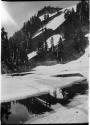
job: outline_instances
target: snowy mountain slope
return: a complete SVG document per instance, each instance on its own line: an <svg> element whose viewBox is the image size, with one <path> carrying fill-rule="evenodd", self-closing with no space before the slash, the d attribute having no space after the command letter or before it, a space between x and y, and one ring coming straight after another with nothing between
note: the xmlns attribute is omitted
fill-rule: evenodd
<svg viewBox="0 0 90 125"><path fill-rule="evenodd" d="M62 41L66 40L62 37L62 35L58 34L55 35L53 35L47 39L48 48L51 48L51 39L53 36L53 41L55 47L58 43L61 36L62 40Z"/></svg>
<svg viewBox="0 0 90 125"><path fill-rule="evenodd" d="M70 73L68 74L75 73L79 73L83 75L88 79L88 75L89 61L89 48L90 47L86 48L85 53L83 56L78 59L74 61L72 61L66 64L58 64L51 66L36 66L38 67L34 68L35 72L34 70L33 73L43 75L47 75L48 72L48 75L55 75L63 73L62 74L68 73L66 74ZM88 39L90 39L90 34L87 34L86 37L88 36Z"/></svg>
<svg viewBox="0 0 90 125"><path fill-rule="evenodd" d="M51 21L47 24L44 26L48 29L50 29L54 30L58 27L65 21L64 14L63 12L62 14L58 16Z"/></svg>
<svg viewBox="0 0 90 125"><path fill-rule="evenodd" d="M48 75L52 75L65 74L70 74L79 73L83 75L88 78L88 74L89 62L88 54L87 51L84 55L84 56L77 60L72 62L66 63L68 64L59 64L52 66L39 66L33 69L36 71L33 71L33 73L41 75L47 75L48 72ZM88 52L88 49L87 50Z"/></svg>
<svg viewBox="0 0 90 125"><path fill-rule="evenodd" d="M73 7L74 9L76 12L76 6L72 6L72 7L68 7L60 10L58 12L64 12L66 9L71 10ZM49 17L51 17L57 14L57 12L51 14L49 12ZM42 22L44 19L44 15L40 16L39 17Z"/></svg>
<svg viewBox="0 0 90 125"><path fill-rule="evenodd" d="M56 106L55 111L54 113L46 114L46 116L44 117L39 118L41 119L35 119L37 120L30 121L30 118L26 123L30 124L28 123L36 124L34 123L40 124L44 123L48 124L55 123L88 123L88 107L89 109L88 100L88 94L85 94L81 95L77 94L74 98L69 101L71 102L67 104L69 105L63 105L62 103L58 103L58 104L54 106ZM48 78L52 78L52 85L54 82L54 78L57 78L53 76L55 75L72 74L79 73L83 75L84 76L80 78L84 78L85 77L88 81L89 79L89 61L90 55L89 57L90 52L89 51L89 47L87 47L83 56L76 60L68 63L66 64L59 64L52 66L39 66L35 68L34 69L33 73L37 74L37 76L39 76L44 79L44 80L40 82L42 82L46 81L45 83L47 83L48 80L49 84L50 82ZM67 84L63 81L67 78L63 77L58 77L59 80L62 79L63 79L62 82L60 80L59 83L60 84ZM90 33L88 34L86 34L85 37L88 37L89 42L90 40ZM69 76L68 77L71 82L70 78L73 78ZM58 81L57 80L55 84L57 84ZM76 79L77 80L77 77L73 77ZM45 79L47 78L47 81ZM81 84L83 84L82 81ZM68 86L70 83L69 81L69 83ZM77 85L77 81L76 82Z"/></svg>
<svg viewBox="0 0 90 125"><path fill-rule="evenodd" d="M28 56L28 60L29 60L36 56L37 55L37 51L34 51L30 53L26 56Z"/></svg>
<svg viewBox="0 0 90 125"><path fill-rule="evenodd" d="M53 91L58 87L60 87L71 84L74 82L81 81L85 79L89 80L88 76L89 62L89 47L87 47L83 56L76 60L65 64L58 64L51 66L38 66L31 71L32 72L29 72L34 74L29 74L23 77L21 76L17 77L5 76L2 77L2 101L7 101L11 99L11 100L16 99L24 98L47 92L48 93L49 91L51 95L53 95ZM29 59L30 59L36 56L37 52L35 51L28 55ZM69 77L59 78L60 77L55 77L55 75L67 75L68 73ZM85 35L90 41L90 33ZM57 36L57 42L60 36L55 35L55 36L55 40ZM74 74L78 74L76 76L72 75Z"/></svg>
<svg viewBox="0 0 90 125"><path fill-rule="evenodd" d="M51 29L54 30L58 28L65 20L64 15L65 14L64 11L67 10L71 10L73 8L76 12L76 5L71 7L70 7L62 9L62 10L59 11L63 13L59 15L53 19L48 23L43 26L43 28ZM41 27L38 31L32 38L34 38L41 34L42 34L42 29Z"/></svg>
<svg viewBox="0 0 90 125"><path fill-rule="evenodd" d="M59 26L65 21L64 14L63 12L62 14L56 17L47 24L42 27L45 28L54 30ZM41 34L42 34L42 28L40 29L39 30L32 38L34 38Z"/></svg>
<svg viewBox="0 0 90 125"><path fill-rule="evenodd" d="M76 5L73 5L75 6L71 6L66 8L64 8L60 11L63 12L66 10L72 10L72 7L76 13Z"/></svg>
<svg viewBox="0 0 90 125"><path fill-rule="evenodd" d="M52 14L49 14L49 17L51 17L57 14L57 12L56 12ZM40 16L39 17L42 22L44 19L44 15Z"/></svg>
<svg viewBox="0 0 90 125"><path fill-rule="evenodd" d="M58 34L56 35L54 35L48 38L47 40L48 48L51 48L51 37L53 37L54 46L56 46L58 44L59 38L62 36Z"/></svg>
<svg viewBox="0 0 90 125"><path fill-rule="evenodd" d="M48 38L46 42L47 42L48 48L51 48L51 37L53 37L53 42L55 47L57 45L60 38L61 36L62 40L62 41L66 39L62 38L62 35L58 34L55 35L52 35L52 36ZM28 60L32 59L33 58L37 55L37 51L34 51L30 53L26 56L28 56Z"/></svg>
<svg viewBox="0 0 90 125"><path fill-rule="evenodd" d="M60 124L62 123L63 125L63 123L67 124L71 124L72 122L72 124L76 123L74 124L81 123L87 123L88 121L88 108L87 104L88 106L88 101L85 100L88 100L86 95L79 95L70 103L74 103L72 105L68 106L64 106L60 104L56 105L59 107L57 108L56 108L54 113L51 113L47 115L44 117L42 117L38 119L34 120L30 122L30 118L26 123L26 124L30 124L28 123L35 124L43 124L43 123L47 124L51 124L55 123L56 125L56 123Z"/></svg>
<svg viewBox="0 0 90 125"><path fill-rule="evenodd" d="M56 93L56 98L59 99L55 105L51 105L52 110L54 108L52 107L59 105L59 106L57 109L53 110L55 112L50 112L49 116L47 111L47 116L38 120L31 122L38 123L55 123L53 122L62 123L81 123L88 122L88 87L85 94L78 93L78 89L82 89L83 85L84 84L87 86L88 86L89 76L89 70L88 72L89 66L89 59L90 55L89 51L89 47L88 46L85 50L85 51L84 55L80 54L83 55L78 59L65 64L56 64L52 66L38 66L32 70L32 71L22 75L21 76L16 74L16 76L10 75L12 76L3 75L2 78L2 92L1 100L2 102L6 102L16 100L22 99L30 97L37 96L49 93L51 96L55 97L55 94L53 93ZM49 49L51 46L51 37L53 37L54 46L56 46L58 42L60 37L62 37L62 35L58 34L52 35L51 33L47 40L48 46ZM61 90L63 87L68 88L70 85L70 91L67 93L71 96L74 92L75 96L72 98L70 98L68 97L66 92L65 99L64 97ZM56 30L54 29L58 27L58 24L54 25L56 26L52 26L58 19L58 22L60 18L57 18L58 16L53 19L54 22L52 22L52 21L45 25L46 26L50 28L50 27L54 27L51 29ZM33 51L32 53L28 54L28 58L29 60L37 56L37 51ZM72 91L76 88L72 89L73 84L77 86L77 90L76 90L73 92ZM85 37L88 37L89 41L90 39L90 34L86 34ZM62 17L61 23L63 24L64 19ZM71 101L65 105L65 104L69 99ZM65 10L66 9L63 9L63 15ZM31 64L34 62L32 61L31 60L32 63ZM83 89L82 92L84 93ZM66 55L67 57L67 52Z"/></svg>
<svg viewBox="0 0 90 125"><path fill-rule="evenodd" d="M38 66L31 71L32 74L28 74L22 77L23 76L15 76L15 77L4 75L2 77L2 98L1 96L2 101L7 101L11 100L24 98L32 96L39 95L45 93L51 93L49 94L53 95L53 92L56 88L72 84L74 82L76 82L81 81L87 79L88 81L89 58L89 47L87 47L83 56L78 59L74 61L72 61L66 64L58 64L51 66ZM35 53L36 55L36 52L32 52L30 57L31 59L31 55L33 58ZM55 75L63 75L63 77L55 77ZM64 75L69 75L68 77L64 77ZM90 37L90 35L87 34L86 36ZM61 98L62 98L61 94L60 97ZM78 75L81 74L82 76ZM76 74L76 76L73 75Z"/></svg>

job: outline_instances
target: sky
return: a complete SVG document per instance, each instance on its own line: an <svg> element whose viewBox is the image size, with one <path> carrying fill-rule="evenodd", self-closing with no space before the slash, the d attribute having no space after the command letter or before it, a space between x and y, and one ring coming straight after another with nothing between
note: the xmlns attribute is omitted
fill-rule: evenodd
<svg viewBox="0 0 90 125"><path fill-rule="evenodd" d="M0 9L1 7L1 26L4 26L6 30L8 33L8 37L12 36L15 31L16 33L16 31L21 29L19 28L22 28L24 22L27 22L30 18L31 17L35 14L37 14L37 11L41 9L45 6L51 5L49 6L64 8L75 5L75 4L79 2L77 1L39 1L35 2L37 1L29 2L30 1L24 2L25 1L21 2L8 2L2 1L0 7L1 5Z"/></svg>

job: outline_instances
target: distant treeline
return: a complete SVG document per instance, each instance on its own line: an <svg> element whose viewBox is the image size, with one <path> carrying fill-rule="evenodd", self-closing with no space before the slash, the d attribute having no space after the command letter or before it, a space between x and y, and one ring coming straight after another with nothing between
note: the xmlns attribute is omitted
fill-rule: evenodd
<svg viewBox="0 0 90 125"><path fill-rule="evenodd" d="M40 11L39 9L37 16L41 16L46 13L52 14L53 13L57 12L63 8L56 7L46 6L42 9Z"/></svg>

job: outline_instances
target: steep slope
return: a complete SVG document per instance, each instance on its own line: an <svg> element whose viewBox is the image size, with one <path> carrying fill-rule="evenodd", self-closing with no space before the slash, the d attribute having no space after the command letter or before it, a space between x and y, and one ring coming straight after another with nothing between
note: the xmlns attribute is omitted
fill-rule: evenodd
<svg viewBox="0 0 90 125"><path fill-rule="evenodd" d="M47 112L45 115L39 118L32 120L31 122L30 118L26 123L36 124L40 124L45 123L45 124L58 123L88 123L88 94L86 93L83 94L76 94L76 96L71 99L69 103L65 105L65 101L64 103L62 99L56 105L52 106L52 109L54 109L54 112L50 113ZM78 74L78 75L80 74L87 79L87 81L89 80L88 73L89 73L88 68L89 70L89 47L87 47L85 51L85 54L80 58L75 61L65 64L64 65L60 64L52 66L40 66L35 68L33 72L34 73L46 79L47 77L47 80L49 76L53 78L58 76L61 80L63 75L63 80L62 84L64 84L64 79L73 77L77 79L77 77L73 75ZM86 35L90 41L90 33ZM83 83L87 86L88 83L87 82ZM77 80L75 84L78 85L78 84ZM83 85L83 84L82 80L80 84ZM54 78L52 82L53 84L54 82ZM73 91L76 89L73 90L70 88L71 91ZM68 85L70 84L66 85L64 86L70 86ZM80 89L82 89L82 87L79 88ZM47 74L48 72L48 76ZM57 85L57 82L56 83ZM61 85L61 82L60 83ZM78 90L78 87L77 89ZM58 94L58 91L57 92ZM61 96L60 97L61 99Z"/></svg>
<svg viewBox="0 0 90 125"><path fill-rule="evenodd" d="M54 30L58 28L65 20L64 15L65 15L64 11L65 13L65 10L71 10L73 8L76 12L76 6L70 6L72 7L65 8L60 10L61 13L56 17L42 27L45 28ZM41 29L43 28L39 29L38 32L32 37L34 38L42 33ZM58 13L54 13L53 15L52 13L52 16L57 14ZM44 16L43 14L41 18L41 21Z"/></svg>
<svg viewBox="0 0 90 125"><path fill-rule="evenodd" d="M40 92L40 94L42 94L44 92L50 92L52 96L53 91L58 87L67 86L73 83L74 82L81 81L87 79L88 81L88 77L89 61L89 47L85 50L85 54L80 58L74 61L70 62L66 64L58 64L51 66L37 66L37 67L33 69L33 71L26 73L25 72L22 78L22 75L18 76L14 74L11 74L15 76L16 77L12 77L9 75L10 76L4 75L2 77L2 102L3 100L5 101L16 98L18 99L28 97L26 96L31 96ZM36 55L36 52L33 52L29 58L30 58ZM30 92L31 88L33 91L35 88L35 93L34 91ZM85 35L88 36L90 35ZM25 92L22 91L24 90ZM17 94L14 93L16 92ZM13 87L10 87L11 86ZM40 91L39 90L40 88Z"/></svg>
<svg viewBox="0 0 90 125"><path fill-rule="evenodd" d="M82 43L78 44L79 42L77 37L79 37L78 33L79 35L80 33L78 32L80 32L84 34L88 32L87 30L89 30L84 26L83 25L81 29L81 25L75 20L75 17L74 17L75 25L78 25L78 27L75 27L73 24L72 26L69 19L68 21L65 17L66 12L69 10L75 11L74 13L73 15L77 13L75 13L76 11L76 7L78 6L74 5L76 6L73 6L62 9L58 12L61 12L55 15L57 16L53 15L56 16L51 20L44 24L43 25L34 35L32 38L34 51L36 51L39 46L39 44L43 44L42 45L44 49L44 42L46 41L48 49L47 47L47 53L45 55L45 59L48 60L51 58L51 60L55 59L55 60L59 61L58 60L62 62L59 63L66 63L70 61L74 60L78 58L82 55L83 55L84 51L84 50L86 47L88 43L87 39L83 40L84 41L79 41ZM62 40L63 46L63 50L62 55L63 53L62 61L61 61L60 56L61 55L57 56L57 44L59 43L60 37ZM53 41L55 50L53 54L52 55L50 48L51 50L51 38L53 38ZM79 50L79 46L82 46L83 49L81 53ZM83 34L83 39L84 39L84 35ZM42 56L42 60L44 59ZM42 16L44 16L43 14ZM39 56L37 57L39 58ZM37 60L39 61L39 59ZM59 49L60 51L60 48Z"/></svg>
<svg viewBox="0 0 90 125"><path fill-rule="evenodd" d="M58 13L56 12L52 14L49 14L49 18L52 17ZM44 15L42 15L38 17L41 19L39 20L44 21Z"/></svg>
<svg viewBox="0 0 90 125"><path fill-rule="evenodd" d="M28 60L29 60L33 58L37 55L37 51L33 51L35 52L31 52L31 53L26 56L28 56Z"/></svg>
<svg viewBox="0 0 90 125"><path fill-rule="evenodd" d="M33 73L43 75L47 75L48 72L48 75L55 75L63 73L63 74L67 73L66 74L70 73L68 74L75 73L79 73L83 75L88 79L88 75L89 61L89 46L87 49L86 47L85 54L78 59L74 61L72 61L66 64L59 64L51 66L39 66L33 69L36 71L33 71ZM87 39L90 39L89 36L90 38L90 34L88 34L85 36L89 38Z"/></svg>

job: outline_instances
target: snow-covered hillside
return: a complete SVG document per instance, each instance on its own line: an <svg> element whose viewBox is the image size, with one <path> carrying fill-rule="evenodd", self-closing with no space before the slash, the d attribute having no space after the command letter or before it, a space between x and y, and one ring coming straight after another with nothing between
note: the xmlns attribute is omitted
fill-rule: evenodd
<svg viewBox="0 0 90 125"><path fill-rule="evenodd" d="M56 34L58 35L54 35L48 38L47 40L48 48L51 48L51 39L53 36L53 42L55 47L58 43L59 39L61 36L62 35Z"/></svg>
<svg viewBox="0 0 90 125"><path fill-rule="evenodd" d="M76 6L72 6L72 7L69 7L62 9L59 11L57 12L64 12L66 9L71 10L73 7L75 11L76 11ZM49 17L52 17L58 13L56 12L55 12L51 14L49 12ZM44 15L40 16L39 17L42 22L44 19Z"/></svg>
<svg viewBox="0 0 90 125"><path fill-rule="evenodd" d="M53 38L53 41L55 47L58 43L60 38L62 38L62 41L66 40L61 36L63 35L57 34L55 35L53 35L47 39L47 42L48 48L51 48L51 38Z"/></svg>
<svg viewBox="0 0 90 125"><path fill-rule="evenodd" d="M63 86L68 85L78 80L82 80L86 79L89 80L89 70L88 72L89 66L89 48L90 47L86 48L85 53L83 56L78 59L74 61L72 61L66 64L58 64L51 66L37 66L37 67L32 70L34 71L28 72L28 74L22 77L23 76L10 77L12 76L3 75L2 80L2 101L19 98L24 98L28 96L31 96L37 94L41 94L46 92L50 92L52 94L54 89L58 87L59 87ZM65 75L63 74L72 75L72 76L73 77L68 76L70 77L60 78L54 76L56 75ZM77 76L75 76L72 74L77 74ZM89 36L88 34L85 36ZM35 51L34 54L36 53ZM31 92L29 91L32 90ZM18 94L13 94L16 93ZM79 74L81 75L78 75Z"/></svg>
<svg viewBox="0 0 90 125"><path fill-rule="evenodd" d="M30 53L26 56L28 56L28 60L29 60L36 56L37 55L37 51L35 51Z"/></svg>
<svg viewBox="0 0 90 125"><path fill-rule="evenodd" d="M54 75L62 73L80 73L84 75L88 78L87 75L88 75L89 61L89 46L87 49L86 47L85 54L77 60L70 62L66 64L59 64L52 66L39 66L34 69L35 70L34 73L36 74L47 75L47 71L48 73L48 75ZM51 42L50 44L51 37L53 37L54 41L54 45L57 45L59 38L62 37L62 36L58 34L59 35L54 35L50 37L50 39L49 37L47 41L48 45L48 48L52 47L51 46ZM85 37L88 37L89 42L90 40L90 33L88 34L86 34Z"/></svg>
<svg viewBox="0 0 90 125"><path fill-rule="evenodd" d="M55 105L54 112L55 111L54 113L46 114L46 116L32 121L30 121L30 119L25 123L29 124L27 123L36 124L34 123L39 124L37 123L41 124L44 123L48 124L57 123L88 123L88 107L89 109L88 100L88 95L87 93L85 94L78 94L72 99L70 101L68 104L69 105L64 105L64 107L62 103L57 103L59 104ZM89 47L87 47L83 56L76 60L68 63L66 64L59 64L52 66L39 66L35 68L34 69L33 73L34 73L40 76L44 79L49 78L49 75L51 79L52 77L52 85L54 82L54 76L57 75L65 75L63 74L71 75L69 74L73 75L70 77L71 76L66 77L70 79L74 74L80 74L83 76L80 78L86 78L88 82L89 78L89 57L90 59L89 52ZM64 83L66 78L64 77L58 77L59 79L63 79L62 83L60 81L59 84L65 84ZM90 33L85 35L90 41ZM55 84L57 84L58 81L57 80ZM53 108L54 106L52 106L52 110ZM77 77L73 77L76 78L77 80ZM82 81L81 84L83 84ZM47 83L48 79L46 82ZM77 81L76 84L78 83ZM62 97L61 95L60 98Z"/></svg>
<svg viewBox="0 0 90 125"><path fill-rule="evenodd" d="M49 17L51 17L57 14L57 12L56 12L52 14L49 14ZM39 17L42 22L44 19L44 15L43 15Z"/></svg>
<svg viewBox="0 0 90 125"><path fill-rule="evenodd" d="M68 74L75 73L79 73L83 75L88 78L88 74L89 62L89 48L90 47L86 48L85 53L83 56L78 59L74 61L72 61L66 64L59 64L51 66L39 66L33 69L35 70L34 73L37 74L43 75L47 75L48 72L48 75L55 75L63 73L62 74L68 73L66 74L70 73ZM87 34L86 37L88 37L89 41L90 39L90 34Z"/></svg>
<svg viewBox="0 0 90 125"><path fill-rule="evenodd" d="M65 21L64 14L63 12L62 14L58 16L53 19L47 24L42 27L44 28L50 29L54 30L58 27ZM38 30L38 32L32 37L34 38L41 34L42 34L42 28Z"/></svg>
<svg viewBox="0 0 90 125"><path fill-rule="evenodd" d="M65 20L64 15L65 15L64 11L67 10L71 10L73 8L76 12L76 5L74 6L68 7L61 10L59 11L63 13L59 15L50 21L48 21L50 22L46 24L42 27L45 28L54 30L57 29ZM34 38L41 34L42 34L42 29L41 27L33 37ZM45 17L44 16L43 14L41 19ZM56 14L55 12L54 15ZM52 16L53 16L53 15L52 14Z"/></svg>
<svg viewBox="0 0 90 125"><path fill-rule="evenodd" d="M42 123L77 123L87 123L88 121L88 98L89 70L89 63L90 53L89 49L88 40L90 41L90 33L89 33L85 35L86 39L85 40L81 33L80 37L80 39L78 34L79 30L79 26L75 23L78 27L76 28L75 26L75 32L73 32L74 26L74 22L72 26L70 23L75 21L68 21L68 18L65 23L65 20L64 15L67 10L71 10L73 8L76 12L76 5L74 6L65 8L59 11L61 12L59 13L56 12L52 14L49 14L49 17L55 17L47 23L43 24L43 28L42 26L33 37L32 39L27 39L32 43L27 45L31 45L32 49L28 48L28 52L32 52L27 54L28 59L28 63L26 62L24 71L29 71L27 72L16 73L8 74L2 74L1 79L1 103L9 102L13 102L14 104L14 101L17 103L19 101L15 101L16 100L21 100L31 98L32 102L31 106L30 108L29 102L25 101L28 105L31 111L30 112L28 122L25 122L29 124L32 123L37 123L35 124ZM46 109L45 115L43 111L43 113L45 117L40 113L35 112L35 118L38 115L37 119L31 120L32 115L34 116L31 112L35 101L37 98L40 102L41 97L43 101L41 102L46 101L44 105L45 106L51 111L47 110ZM83 27L83 25L80 25L80 29L81 31L82 29L85 34L87 31L87 26ZM39 17L43 22L44 19L44 15L43 15ZM54 43L54 49L49 49ZM70 30L66 30L69 25L70 27L71 25ZM59 45L60 41L62 44L62 49ZM23 69L24 65L20 66L19 67ZM15 66L15 72L18 71ZM33 67L35 67L31 70L29 70ZM46 95L44 99L44 96L41 95ZM43 38L44 34L45 32L45 38L44 36ZM38 116L41 115L41 118ZM86 44L88 45L86 48ZM49 101L49 105L48 107L48 103ZM38 107L38 103L36 103ZM84 45L81 44L85 43ZM85 47L81 47L84 46L85 44ZM53 64L54 62L54 65L50 65ZM34 109L37 110L37 108Z"/></svg>

